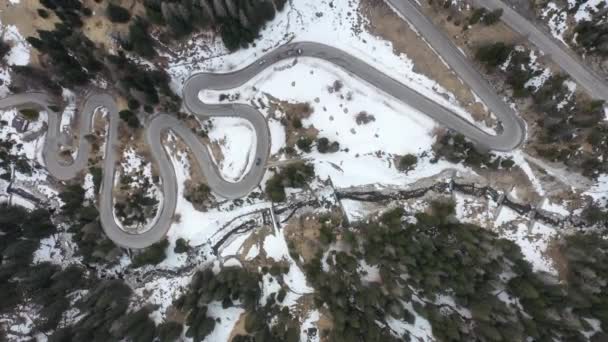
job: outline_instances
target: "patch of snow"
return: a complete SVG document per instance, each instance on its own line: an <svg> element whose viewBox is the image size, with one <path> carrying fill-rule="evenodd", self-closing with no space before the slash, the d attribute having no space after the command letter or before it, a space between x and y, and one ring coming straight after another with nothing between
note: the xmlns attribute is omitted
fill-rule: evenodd
<svg viewBox="0 0 608 342"><path fill-rule="evenodd" d="M523 255L531 264L534 271L541 271L556 275L557 272L549 258L545 255L550 240L558 234L555 229L541 223L536 222L529 225L522 223L512 224L505 228L501 236L513 241L520 246Z"/></svg>
<svg viewBox="0 0 608 342"><path fill-rule="evenodd" d="M213 123L213 127L208 134L210 141L219 145L223 155L223 159L219 161L215 161L221 174L226 181L238 182L246 175L254 163L256 156L254 153L256 146L257 136L253 127L249 121L244 119L233 117L216 117L212 119ZM213 154L209 152L213 159Z"/></svg>
<svg viewBox="0 0 608 342"><path fill-rule="evenodd" d="M541 208L542 209L565 216L569 216L570 215L570 211L562 205L555 203L554 203L548 198L546 198L543 202Z"/></svg>
<svg viewBox="0 0 608 342"><path fill-rule="evenodd" d="M96 196L95 191L95 187L92 174L88 173L87 173L84 179L84 182L83 187L85 190L85 199L90 200L94 200Z"/></svg>
<svg viewBox="0 0 608 342"><path fill-rule="evenodd" d="M212 302L207 307L207 315L215 318L219 318L219 323L217 320L213 331L206 337L205 341L228 341L229 337L235 325L245 310L235 306L224 309L220 302Z"/></svg>
<svg viewBox="0 0 608 342"><path fill-rule="evenodd" d="M190 242L190 246L198 246L210 242L210 239L226 224L238 218L243 215L263 209L270 205L266 203L258 203L248 206L234 208L228 211L221 208L216 208L210 209L206 212L202 212L195 209L191 203L185 199L183 195L185 189L184 182L190 178L190 164L186 154L181 152L179 153L169 150L168 153L172 162L178 187L178 193L176 207L176 217L180 217L172 225L167 235L170 241L173 239L183 238Z"/></svg>
<svg viewBox="0 0 608 342"><path fill-rule="evenodd" d="M172 305L174 300L178 298L187 288L191 280L191 275L179 275L166 278L167 277L161 277L144 282L142 287L135 289L134 292L143 298L145 298L147 303L158 306L155 311L151 313L150 317L154 320L157 325L164 321L164 314L168 308Z"/></svg>
<svg viewBox="0 0 608 342"><path fill-rule="evenodd" d="M300 341L307 342L320 342L320 331L317 325L318 320L319 322L320 315L318 310L314 310L310 311L301 325ZM317 329L315 334L309 334L309 331L313 331L313 329Z"/></svg>
<svg viewBox="0 0 608 342"><path fill-rule="evenodd" d="M602 174L597 178L597 182L587 191L583 194L590 196L595 200L602 200L606 201L608 198L608 174Z"/></svg>
<svg viewBox="0 0 608 342"><path fill-rule="evenodd" d="M554 37L566 44L564 40L564 34L568 27L567 24L567 13L563 11L553 2L548 2L542 12L541 17L544 18L548 18L548 24L551 32Z"/></svg>
<svg viewBox="0 0 608 342"><path fill-rule="evenodd" d="M244 242L249 238L250 234L251 233L246 233L248 234L243 234L235 238L230 242L224 245L221 250L221 255L225 257L233 256L238 254Z"/></svg>
<svg viewBox="0 0 608 342"><path fill-rule="evenodd" d="M14 65L23 66L29 64L30 60L30 46L25 39L19 32L16 26L12 25L8 25L3 27L3 33L2 38L8 43L12 45L10 51L5 58L9 65Z"/></svg>
<svg viewBox="0 0 608 342"><path fill-rule="evenodd" d="M603 5L607 4L605 0L589 0L585 1L575 0L568 0L568 8L572 10L575 6L580 5L577 11L574 15L574 19L578 22L585 20L592 20L592 14L596 12L601 4Z"/></svg>
<svg viewBox="0 0 608 342"><path fill-rule="evenodd" d="M523 153L519 150L512 153L513 160L522 170L526 174L533 186L536 192L541 196L545 194L540 181L536 176L534 172L529 164L526 159Z"/></svg>
<svg viewBox="0 0 608 342"><path fill-rule="evenodd" d="M54 264L61 265L65 260L61 249L57 245L57 241L54 235L40 240L40 244L39 248L35 251L33 259L34 263L50 262Z"/></svg>
<svg viewBox="0 0 608 342"><path fill-rule="evenodd" d="M252 245L249 250L246 256L246 260L251 260L258 256L259 254L259 250L257 246L258 245Z"/></svg>
<svg viewBox="0 0 608 342"><path fill-rule="evenodd" d="M411 313L415 316L414 324L411 324L402 320L398 320L391 316L387 317L386 321L390 328L397 333L399 337L410 334L419 340L417 341L426 342L435 341L432 331L432 327L429 321L414 310L413 306L409 301L408 303L402 302L402 305Z"/></svg>
<svg viewBox="0 0 608 342"><path fill-rule="evenodd" d="M270 155L274 155L278 153L280 149L286 146L286 134L284 126L278 121L273 119L268 119L268 123L271 139L271 144Z"/></svg>
<svg viewBox="0 0 608 342"><path fill-rule="evenodd" d="M501 209L496 218L494 224L495 227L500 227L506 224L511 222L522 218L518 213L508 207L502 205Z"/></svg>

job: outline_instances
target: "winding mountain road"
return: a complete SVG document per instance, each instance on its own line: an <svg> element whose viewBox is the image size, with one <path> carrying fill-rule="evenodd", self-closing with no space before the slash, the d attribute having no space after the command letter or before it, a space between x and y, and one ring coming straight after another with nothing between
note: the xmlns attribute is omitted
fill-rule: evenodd
<svg viewBox="0 0 608 342"><path fill-rule="evenodd" d="M72 164L64 165L58 160L60 125L60 114L52 111L49 106L53 104L53 99L42 93L29 93L12 95L0 101L0 108L19 107L37 107L46 110L49 118L48 129L43 152L44 161L50 173L59 180L70 180L86 168L91 146L83 137L92 132L92 118L97 108L103 107L110 113L99 206L101 222L106 235L118 245L128 248L144 248L162 239L166 234L172 223L177 201L177 182L172 163L161 141L162 134L170 130L182 139L189 149L203 172L212 191L225 199L233 199L245 196L259 184L265 172L264 166L268 158L271 138L266 120L258 110L248 104L207 104L200 100L199 94L203 89L226 90L239 87L264 70L283 60L297 58L316 58L324 60L337 66L453 130L461 133L481 147L499 151L509 151L519 146L525 138L525 126L514 112L471 65L457 47L419 11L418 7L407 0L387 0L398 12L415 26L431 45L463 80L481 99L500 121L502 129L498 135L490 135L462 117L380 71L360 59L334 47L312 42L300 42L283 45L265 55L246 67L230 73L200 73L192 75L183 86L183 103L186 110L202 119L219 116L239 117L250 121L257 134L255 156L260 159L239 182L229 182L223 178L209 155L207 147L203 145L192 131L172 115L161 113L155 115L146 123L145 136L153 158L159 168L163 198L162 205L155 221L145 232L136 234L125 231L117 223L113 209L113 189L116 167L119 160L117 141L119 118L116 102L110 94L99 92L91 93L85 101L78 127L80 137L77 156Z"/></svg>
<svg viewBox="0 0 608 342"><path fill-rule="evenodd" d="M144 232L136 234L125 231L117 223L113 209L113 188L116 166L119 160L117 142L119 118L117 105L112 96L106 93L93 93L87 97L80 118L78 152L73 164L65 165L59 162L60 115L49 108L54 102L49 96L39 93L29 93L13 95L0 100L0 108L19 107L36 107L44 109L48 114L48 131L42 156L50 173L59 180L70 180L86 168L91 146L83 137L92 132L92 118L97 108L105 108L109 114L109 122L99 205L101 223L107 236L117 244L127 248L144 248L162 239L170 228L177 202L177 183L173 166L161 141L162 134L170 130L182 139L192 152L194 157L204 174L211 189L218 195L227 199L233 199L245 196L258 185L264 174L270 146L270 133L265 117L255 108L245 104L207 104L200 101L199 94L202 89L225 90L239 87L265 69L282 60L300 57L320 58L340 67L442 124L463 134L480 145L492 150L507 151L514 149L522 142L525 130L517 117L493 92L485 92L482 98L487 103L501 104L491 108L503 124L503 132L495 136L486 133L458 115L376 69L365 62L341 50L322 44L310 42L300 42L281 46L248 66L235 72L219 74L199 73L190 77L183 86L183 102L186 110L203 119L220 116L240 117L251 122L257 136L256 157L260 159L239 182L233 183L223 179L206 148L192 131L173 116L166 114L156 114L147 124L145 136L153 158L159 167L163 199L156 221Z"/></svg>

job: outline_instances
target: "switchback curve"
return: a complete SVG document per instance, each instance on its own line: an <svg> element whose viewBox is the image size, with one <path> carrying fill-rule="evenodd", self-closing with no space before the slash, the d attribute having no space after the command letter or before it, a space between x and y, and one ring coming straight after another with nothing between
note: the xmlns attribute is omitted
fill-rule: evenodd
<svg viewBox="0 0 608 342"><path fill-rule="evenodd" d="M91 132L92 117L96 109L102 107L108 111L109 119L101 191L99 198L99 209L102 226L108 237L118 245L128 248L144 248L162 239L170 228L177 203L177 182L172 164L160 139L163 133L169 130L179 136L189 148L205 176L212 191L221 197L232 199L245 196L259 184L265 172L264 166L269 155L270 137L268 125L263 115L255 108L246 104L206 104L199 99L199 92L204 89L223 90L232 89L243 84L265 69L282 60L298 57L316 58L328 61L432 118L451 129L461 133L479 145L492 150L508 151L517 147L524 139L525 129L517 115L492 92L482 91L480 96L502 123L503 131L497 135L490 135L453 112L344 51L322 44L310 42L298 42L281 46L240 70L224 74L198 73L190 77L183 86L183 100L186 110L202 119L210 117L239 117L250 121L257 135L256 156L259 160L239 182L234 183L224 180L211 159L207 149L189 129L173 116L162 113L156 114L146 125L145 137L152 153L152 157L159 167L163 199L161 208L156 220L149 229L142 233L132 234L121 229L114 216L112 191L118 158L116 142L119 119L117 105L110 93L94 92L86 98L79 122L79 148L74 163L65 166L58 161L60 121L59 115L48 107L54 103L49 96L39 93L28 93L12 95L0 101L0 108L31 106L43 107L49 115L49 124L43 152L43 156L49 172L59 180L70 180L86 167L90 148L88 141L82 138Z"/></svg>

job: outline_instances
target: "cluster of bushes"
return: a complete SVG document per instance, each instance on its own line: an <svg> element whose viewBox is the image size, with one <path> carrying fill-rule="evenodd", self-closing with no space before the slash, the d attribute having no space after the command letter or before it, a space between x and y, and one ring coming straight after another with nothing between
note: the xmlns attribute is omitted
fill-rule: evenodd
<svg viewBox="0 0 608 342"><path fill-rule="evenodd" d="M51 31L45 30L38 30L38 38L31 36L27 38L27 41L47 58L47 63L51 69L51 74L62 87L70 87L81 86L89 83L103 68L103 64L97 59L96 48L94 44L80 31L65 24L61 23L56 25L55 29Z"/></svg>
<svg viewBox="0 0 608 342"><path fill-rule="evenodd" d="M153 217L158 209L159 200L155 198L147 195L145 189L150 186L147 180L141 188L133 189L129 192L124 200L116 201L114 205L115 213L116 217L120 220L125 227L135 227L143 225L147 223L150 217ZM121 182L125 188L128 187L129 182L124 181L125 176L121 177Z"/></svg>
<svg viewBox="0 0 608 342"><path fill-rule="evenodd" d="M114 244L114 242L107 238L98 219L87 223L72 222L69 231L73 234L72 239L78 247L76 251L76 255L81 256L84 264L90 264L94 263L101 264L112 264L118 262L123 253L121 249Z"/></svg>
<svg viewBox="0 0 608 342"><path fill-rule="evenodd" d="M303 162L295 162L297 163L292 163L284 167L266 182L265 187L267 196L274 202L280 202L284 201L286 197L285 190L286 187L293 188L304 188L308 183L314 179L315 175L314 166Z"/></svg>
<svg viewBox="0 0 608 342"><path fill-rule="evenodd" d="M474 25L480 22L488 26L492 25L498 22L503 13L503 9L492 10L494 11L489 11L485 8L477 8L473 10L473 11L469 20L469 25Z"/></svg>
<svg viewBox="0 0 608 342"><path fill-rule="evenodd" d="M576 37L576 42L585 49L586 52L597 54L601 56L608 56L608 23L597 20L592 21L588 20L581 20L576 26L574 30Z"/></svg>
<svg viewBox="0 0 608 342"><path fill-rule="evenodd" d="M317 150L321 153L334 153L339 151L340 146L337 141L330 141L328 138L322 137L317 139L316 144ZM296 145L301 150L308 153L312 151L313 140L307 136L303 136L297 140Z"/></svg>
<svg viewBox="0 0 608 342"><path fill-rule="evenodd" d="M115 83L117 89L128 99L129 109L136 110L141 104L147 112L152 112L152 107L161 104L163 109L170 112L178 112L180 105L180 99L169 87L170 79L168 75L164 70L156 69L148 69L135 63L121 52L116 55L107 55L105 58L107 68Z"/></svg>
<svg viewBox="0 0 608 342"><path fill-rule="evenodd" d="M55 233L57 229L51 221L49 212L41 209L28 212L24 208L4 204L0 204L0 234L2 238L0 242L0 285L3 289L0 293L4 298L0 302L0 310L4 311L13 307L11 303L15 303L20 300L22 287L18 286L21 272L26 271L25 274L33 259L33 253L38 249L40 240L48 237Z"/></svg>
<svg viewBox="0 0 608 342"><path fill-rule="evenodd" d="M83 223L87 223L96 219L99 213L95 207L87 201L85 201L85 191L81 185L77 184L70 184L65 187L63 191L59 195L59 197L63 203L61 210L62 215L71 221L77 221Z"/></svg>
<svg viewBox="0 0 608 342"><path fill-rule="evenodd" d="M136 313L128 314L129 300L132 294L132 289L121 280L102 280L86 295L76 303L82 315L78 321L70 326L60 328L50 337L50 341L68 341L101 340L109 341L126 339L142 341L152 341L149 335L151 332L154 337L154 329L137 329L130 331L124 328L130 325ZM155 324L150 321L153 328Z"/></svg>
<svg viewBox="0 0 608 342"><path fill-rule="evenodd" d="M190 1L144 0L147 18L154 23L167 26L172 35L179 38L198 30L213 28L219 30L222 39L229 50L235 50L242 46L246 46L254 40L265 23L274 18L275 14L275 8L280 11L284 6L287 0L264 0L260 1L242 0L212 0Z"/></svg>
<svg viewBox="0 0 608 342"><path fill-rule="evenodd" d="M7 55L11 50L11 46L9 44L2 40L0 40L0 61L2 61Z"/></svg>
<svg viewBox="0 0 608 342"><path fill-rule="evenodd" d="M524 258L519 247L511 241L499 238L492 231L470 224L459 223L454 217L454 205L449 202L433 202L429 211L414 214L415 220L405 219L406 213L402 208L393 209L378 217L370 218L350 229L335 227L328 231L342 235L339 249L327 247L330 251L321 250L305 268L309 280L315 288L315 304L326 306L330 311L333 327L325 333L330 341L355 340L377 341L410 340L412 336L395 336L386 322L393 318L412 323L421 315L431 323L434 337L440 341L499 341L554 340L583 341L587 332L593 330L586 319L598 319L604 331L608 323L608 300L606 284L608 277L608 242L596 236L578 235L565 238L558 247L566 262L566 284L561 284L553 276L533 272L531 266ZM378 270L377 277L362 281L366 273L360 265L363 261ZM602 331L594 333L592 340L600 341L608 337ZM452 304L437 304L439 299L447 297ZM470 312L470 316L462 314L463 310ZM326 262L330 268L321 267Z"/></svg>
<svg viewBox="0 0 608 342"><path fill-rule="evenodd" d="M123 253L104 233L98 218L99 214L96 208L89 201L85 201L85 190L78 184L67 185L59 196L63 203L64 203L59 214L64 223L69 226L68 230L72 235L72 239L77 245L76 254L82 257L85 264L94 263L110 263L117 262ZM101 179L101 169L92 168L94 177L94 185L98 192Z"/></svg>
<svg viewBox="0 0 608 342"><path fill-rule="evenodd" d="M13 170L25 175L31 175L33 168L28 158L23 154L17 154L12 151L15 146L15 141L8 139L0 139L0 179L11 181ZM0 127L10 124L7 121L0 121Z"/></svg>
<svg viewBox="0 0 608 342"><path fill-rule="evenodd" d="M154 58L157 54L154 48L155 44L149 33L150 24L147 21L139 17L138 17L130 24L127 38L121 40L121 46L128 51L132 51L145 58L150 59Z"/></svg>
<svg viewBox="0 0 608 342"><path fill-rule="evenodd" d="M491 153L484 152L479 152L473 143L467 140L462 134L449 131L439 139L434 146L434 150L436 157L445 159L453 163L463 163L469 166L477 168L486 168L494 170L502 169L509 169L514 166L513 160L509 158L504 158Z"/></svg>
<svg viewBox="0 0 608 342"><path fill-rule="evenodd" d="M407 154L407 155L400 157L398 162L397 169L403 172L408 172L414 169L416 166L418 162L418 157L415 155L411 154Z"/></svg>
<svg viewBox="0 0 608 342"><path fill-rule="evenodd" d="M604 228L608 228L608 202L603 206L598 202L594 202L584 208L581 215L587 224L591 226L597 225L604 226Z"/></svg>
<svg viewBox="0 0 608 342"><path fill-rule="evenodd" d="M179 254L188 252L189 248L189 242L182 238L178 238L180 239L177 239L175 244L174 251L175 253L179 253Z"/></svg>
<svg viewBox="0 0 608 342"><path fill-rule="evenodd" d="M475 58L479 61L486 65L489 69L495 68L501 65L506 62L508 58L514 49L513 45L506 44L502 42L496 42L483 45L478 48L475 54Z"/></svg>
<svg viewBox="0 0 608 342"><path fill-rule="evenodd" d="M110 21L114 23L128 23L131 18L130 12L126 9L125 8L115 4L111 3L110 2L106 8L106 14Z"/></svg>
<svg viewBox="0 0 608 342"><path fill-rule="evenodd" d="M339 151L340 147L339 143L336 141L330 141L328 138L322 137L318 139L317 140L317 150L321 153L334 153L338 151Z"/></svg>
<svg viewBox="0 0 608 342"><path fill-rule="evenodd" d="M130 110L126 109L128 110L121 110L119 113L119 117L131 128L135 129L140 127L140 122L136 114Z"/></svg>
<svg viewBox="0 0 608 342"><path fill-rule="evenodd" d="M132 262L132 266L135 268L141 267L147 265L156 265L163 261L166 257L166 250L169 245L168 239L164 239L144 249L137 251L137 254L133 257Z"/></svg>
<svg viewBox="0 0 608 342"><path fill-rule="evenodd" d="M211 191L210 187L206 184L203 183L195 184L190 183L186 185L186 189L184 193L184 198L199 208L202 209L206 208L211 202Z"/></svg>

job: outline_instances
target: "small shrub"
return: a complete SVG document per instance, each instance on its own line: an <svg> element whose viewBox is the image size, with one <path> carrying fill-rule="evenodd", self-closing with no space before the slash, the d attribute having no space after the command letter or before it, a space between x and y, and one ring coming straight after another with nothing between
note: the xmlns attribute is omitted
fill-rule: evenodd
<svg viewBox="0 0 608 342"><path fill-rule="evenodd" d="M31 121L34 121L38 120L39 116L39 111L32 109L23 109L18 112L24 117L24 118Z"/></svg>
<svg viewBox="0 0 608 342"><path fill-rule="evenodd" d="M414 169L417 164L418 160L417 156L416 156L412 154L407 154L399 159L398 169L401 171L406 172L406 173Z"/></svg>
<svg viewBox="0 0 608 342"><path fill-rule="evenodd" d="M181 238L180 238L176 240L176 243L174 248L174 252L177 253L185 253L187 252L189 248L189 244L188 243L185 239Z"/></svg>
<svg viewBox="0 0 608 342"><path fill-rule="evenodd" d="M128 10L120 6L116 5L110 3L106 9L106 14L110 21L114 23L126 23L130 20L131 16Z"/></svg>
<svg viewBox="0 0 608 342"><path fill-rule="evenodd" d="M133 258L133 267L137 268L146 265L154 265L158 264L163 261L166 257L166 249L170 243L165 239L161 241L150 246L143 250Z"/></svg>
<svg viewBox="0 0 608 342"><path fill-rule="evenodd" d="M303 151L307 153L311 152L312 139L308 137L300 137L296 143L297 147Z"/></svg>
<svg viewBox="0 0 608 342"><path fill-rule="evenodd" d="M120 118L127 123L128 126L135 129L139 127L140 125L139 119L137 118L136 114L129 110L123 110L119 112L119 114Z"/></svg>
<svg viewBox="0 0 608 342"><path fill-rule="evenodd" d="M317 150L321 153L334 153L338 151L340 146L338 142L335 141L330 143L330 142L327 138L323 137L317 140Z"/></svg>

